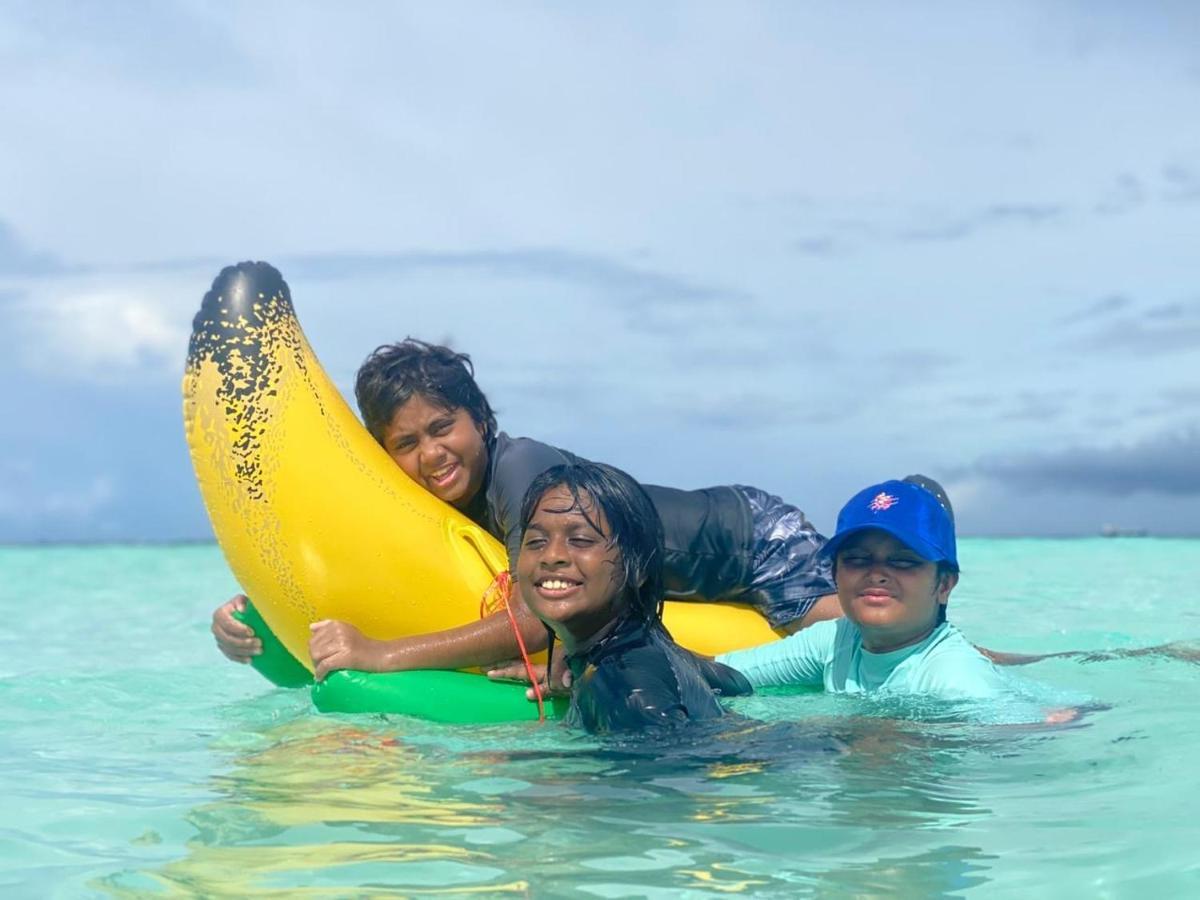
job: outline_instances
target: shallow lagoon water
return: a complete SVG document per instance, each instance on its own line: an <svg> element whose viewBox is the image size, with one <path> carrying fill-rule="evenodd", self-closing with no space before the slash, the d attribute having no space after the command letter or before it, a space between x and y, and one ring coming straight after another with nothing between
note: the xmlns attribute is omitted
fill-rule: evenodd
<svg viewBox="0 0 1200 900"><path fill-rule="evenodd" d="M0 827L0 893L7 897L279 896L747 896L845 895L1194 896L1200 893L1200 689L1200 664L1164 657L1047 660L1020 671L1064 696L1086 694L1100 706L1069 727L1035 728L905 720L865 701L812 694L748 697L720 734L697 733L668 742L603 743L553 725L441 726L397 717L321 716L303 693L274 689L249 669L226 663L213 647L207 624L212 607L237 589L215 546L0 547L0 788L8 813ZM951 618L972 638L990 647L1026 652L1129 648L1200 637L1200 540L977 540L962 541L963 580L952 601Z"/></svg>

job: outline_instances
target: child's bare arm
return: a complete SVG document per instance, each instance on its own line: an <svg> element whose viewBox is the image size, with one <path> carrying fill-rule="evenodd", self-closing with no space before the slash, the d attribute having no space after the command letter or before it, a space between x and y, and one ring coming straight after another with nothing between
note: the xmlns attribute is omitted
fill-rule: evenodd
<svg viewBox="0 0 1200 900"><path fill-rule="evenodd" d="M992 650L976 645L976 649L995 664L1002 665L1024 665L1054 658L1076 658L1083 662L1098 662L1116 659L1145 656L1154 656L1186 662L1200 663L1200 644L1193 642L1175 642L1139 648L1091 651L1077 650L1060 651L1041 654L1019 654Z"/></svg>
<svg viewBox="0 0 1200 900"><path fill-rule="evenodd" d="M468 624L443 631L389 640L378 640L367 637L349 623L332 620L324 620L313 624L309 647L316 679L320 681L331 671L345 668L377 672L416 669L455 669L486 665L513 658L518 652L517 642L506 613L498 613ZM526 645L530 652L546 648L546 634L541 622L528 611L517 597L510 603Z"/></svg>
<svg viewBox="0 0 1200 900"><path fill-rule="evenodd" d="M817 622L840 618L844 615L840 602L836 594L829 594L819 598L801 618L785 624L778 630L784 634L792 634Z"/></svg>

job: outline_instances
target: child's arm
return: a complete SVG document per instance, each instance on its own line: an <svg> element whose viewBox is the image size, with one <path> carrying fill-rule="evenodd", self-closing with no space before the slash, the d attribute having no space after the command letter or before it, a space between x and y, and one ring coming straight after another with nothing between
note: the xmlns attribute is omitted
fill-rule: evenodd
<svg viewBox="0 0 1200 900"><path fill-rule="evenodd" d="M390 640L371 640L349 623L327 620L313 624L310 649L317 681L333 669L350 668L367 671L394 671L412 669L455 669L488 665L519 656L519 648L506 614L500 613L450 630ZM507 441L495 461L487 500L491 521L487 527L499 529L511 560L519 546L519 512L524 493L535 478L545 470L570 460L562 451L536 441L518 438ZM535 652L546 648L546 630L515 593L510 602L528 651Z"/></svg>
<svg viewBox="0 0 1200 900"><path fill-rule="evenodd" d="M750 648L719 655L716 660L743 673L754 687L773 685L821 685L824 680L824 668L833 650L839 624L836 620L818 623L780 640Z"/></svg>
<svg viewBox="0 0 1200 900"><path fill-rule="evenodd" d="M319 681L336 668L378 672L417 669L456 669L488 665L497 661L511 659L520 652L507 614L497 613L472 623L443 631L389 640L376 640L363 635L357 628L345 622L325 620L313 624L309 646L315 677ZM515 595L509 602L529 652L545 649L547 638L544 626Z"/></svg>
<svg viewBox="0 0 1200 900"><path fill-rule="evenodd" d="M786 635L793 634L818 622L841 618L844 614L837 593L821 596L801 618L786 623L776 631L781 631Z"/></svg>

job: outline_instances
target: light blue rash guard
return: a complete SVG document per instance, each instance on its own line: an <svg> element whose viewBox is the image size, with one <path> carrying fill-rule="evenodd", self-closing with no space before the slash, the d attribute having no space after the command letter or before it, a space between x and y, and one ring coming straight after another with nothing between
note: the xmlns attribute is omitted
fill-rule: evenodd
<svg viewBox="0 0 1200 900"><path fill-rule="evenodd" d="M943 623L921 642L886 653L873 653L863 648L859 628L845 618L820 622L780 640L718 656L717 660L743 673L753 686L788 685L823 686L827 692L860 694L877 693L915 695L938 700L985 700L1010 694L1013 684L951 624Z"/></svg>

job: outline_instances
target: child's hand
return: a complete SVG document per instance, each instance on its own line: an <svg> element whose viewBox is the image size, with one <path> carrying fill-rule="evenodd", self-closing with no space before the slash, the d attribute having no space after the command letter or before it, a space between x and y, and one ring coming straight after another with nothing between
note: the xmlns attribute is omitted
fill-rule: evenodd
<svg viewBox="0 0 1200 900"><path fill-rule="evenodd" d="M1081 718L1081 711L1076 708L1057 708L1047 712L1044 720L1045 724L1054 725L1066 724L1077 721Z"/></svg>
<svg viewBox="0 0 1200 900"><path fill-rule="evenodd" d="M328 673L337 669L355 669L365 671L380 671L382 663L381 657L382 649L381 642L370 639L349 623L335 620L321 620L310 625L311 636L308 650L312 659L315 679L322 682Z"/></svg>
<svg viewBox="0 0 1200 900"><path fill-rule="evenodd" d="M543 691L543 696L564 696L569 695L572 682L572 675L565 665L555 665L553 684L547 685L545 678L545 664L532 664L531 668ZM498 664L486 672L487 676L493 680L528 684L530 681L523 660L514 660ZM532 687L526 691L527 698L532 701L536 699Z"/></svg>
<svg viewBox="0 0 1200 900"><path fill-rule="evenodd" d="M247 597L239 594L217 608L212 615L212 631L218 647L227 658L238 663L249 663L253 657L262 653L262 644L248 625L234 618L233 612L245 612Z"/></svg>

